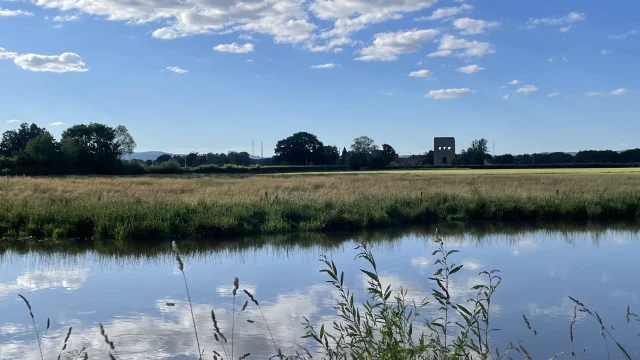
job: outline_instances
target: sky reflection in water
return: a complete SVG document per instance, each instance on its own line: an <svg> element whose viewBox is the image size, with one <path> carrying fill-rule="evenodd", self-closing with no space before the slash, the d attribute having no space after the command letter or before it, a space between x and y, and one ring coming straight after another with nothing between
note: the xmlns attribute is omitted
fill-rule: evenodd
<svg viewBox="0 0 640 360"><path fill-rule="evenodd" d="M196 352L193 329L182 277L172 256L167 253L113 256L90 250L70 254L66 252L30 252L7 250L0 258L0 359L40 359L28 312L16 294L23 294L31 301L41 335L49 316L52 323L45 346L46 359L56 359L68 327L74 326L68 349L77 349L86 346L91 357L105 358L107 351L97 324L102 322L115 345L119 359L194 359ZM632 356L640 351L636 334L640 332L640 322L626 324L624 315L627 305L639 312L640 267L634 262L640 250L637 231L626 229L552 231L551 230L446 234L447 247L462 250L453 259L466 266L453 280L451 292L454 303L463 303L475 293L469 289L479 281L478 271L500 269L504 279L493 304L493 327L504 329L494 335L493 342L503 347L510 341L522 341L535 358L548 358L563 351L569 356L572 350L568 332L574 305L566 296L571 295L598 311L606 323L614 326L617 339L628 347ZM245 249L218 248L187 250L183 256L201 342L209 359L213 350L222 351L214 341L210 312L214 309L222 330L230 340L233 276L240 277L241 288L250 290L260 302L278 347L289 353L309 344L299 338L304 332L301 322L305 316L314 324L329 323L337 318L332 308L335 291L318 271L323 267L317 259L322 253L330 256L345 273L346 284L364 301L366 280L358 271L365 263L353 261L359 237L371 240L383 283L406 288L410 297L420 300L429 294L432 286L427 279L434 271L432 231L421 230L392 234L346 236L347 241L336 243L323 239L318 246L310 243L298 247L281 241L249 246ZM250 305L236 318L235 357L248 352L255 358L265 358L276 353L256 306ZM596 359L606 357L606 350L597 325L590 319L580 315L575 333L583 358ZM539 334L534 337L522 323L522 313L527 316ZM435 313L437 307L432 303L424 313L428 316ZM612 358L618 358L614 343L608 343ZM240 309L246 298L241 292L235 306Z"/></svg>

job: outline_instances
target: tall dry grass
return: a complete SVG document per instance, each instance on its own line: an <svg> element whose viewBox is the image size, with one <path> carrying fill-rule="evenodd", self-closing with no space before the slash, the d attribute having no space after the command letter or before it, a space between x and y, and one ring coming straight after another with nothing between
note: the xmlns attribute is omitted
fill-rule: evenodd
<svg viewBox="0 0 640 360"><path fill-rule="evenodd" d="M640 214L640 176L629 174L606 175L590 174L543 175L537 174L514 175L430 174L424 173L382 174L277 176L125 177L72 177L52 178L0 177L0 236L9 237L27 236L48 237L88 236L122 239L191 235L231 235L251 233L272 233L302 230L350 230L442 221L486 220L601 219L636 219Z"/></svg>

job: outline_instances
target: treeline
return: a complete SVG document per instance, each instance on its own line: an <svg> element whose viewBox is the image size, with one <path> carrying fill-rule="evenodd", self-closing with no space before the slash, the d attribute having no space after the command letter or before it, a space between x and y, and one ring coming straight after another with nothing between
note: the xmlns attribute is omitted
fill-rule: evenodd
<svg viewBox="0 0 640 360"><path fill-rule="evenodd" d="M94 123L77 125L71 127L63 131L59 142L45 129L33 124L22 123L17 130L10 130L3 133L0 143L0 172L5 173L13 173L39 175L58 174L110 174L126 172L125 165L121 160L122 156L131 153L135 148L136 144L126 127L120 126L113 128L103 124Z"/></svg>
<svg viewBox="0 0 640 360"><path fill-rule="evenodd" d="M76 125L64 130L58 142L46 129L33 124L22 123L18 129L4 132L0 144L0 174L54 175L75 174L128 174L233 173L262 173L311 171L318 169L339 171L349 169L379 169L392 166L399 167L433 166L434 151L401 159L390 144L377 145L374 140L366 136L355 138L349 149L325 144L315 135L307 132L299 132L279 141L274 150L275 155L271 158L256 160L246 152L239 152L178 155L163 154L153 161L123 160L124 156L131 154L137 145L125 126L111 127L103 124L95 123ZM609 150L595 150L581 151L574 155L560 152L516 155L507 154L496 156L489 155L486 138L474 141L457 155L452 166L500 166L504 167L558 165L576 166L594 164L629 164L640 163L640 148L620 152Z"/></svg>

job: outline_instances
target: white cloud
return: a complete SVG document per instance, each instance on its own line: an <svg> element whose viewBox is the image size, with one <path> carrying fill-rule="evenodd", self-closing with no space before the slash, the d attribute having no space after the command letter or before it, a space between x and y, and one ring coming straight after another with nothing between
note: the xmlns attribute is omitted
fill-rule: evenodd
<svg viewBox="0 0 640 360"><path fill-rule="evenodd" d="M433 52L428 54L427 57L447 57L451 55L453 51L449 50L438 50L440 51Z"/></svg>
<svg viewBox="0 0 640 360"><path fill-rule="evenodd" d="M63 122L58 121L58 122L51 123L50 126L60 126L66 124Z"/></svg>
<svg viewBox="0 0 640 360"><path fill-rule="evenodd" d="M448 7L440 8L432 12L431 16L425 16L414 19L416 21L439 20L449 18L458 15L463 12L472 10L473 6L466 4L464 4L458 7Z"/></svg>
<svg viewBox="0 0 640 360"><path fill-rule="evenodd" d="M0 8L0 17L12 17L27 16L31 16L35 15L33 13L21 10L12 10Z"/></svg>
<svg viewBox="0 0 640 360"><path fill-rule="evenodd" d="M552 63L553 62L553 58L551 56L548 60L548 62Z"/></svg>
<svg viewBox="0 0 640 360"><path fill-rule="evenodd" d="M253 40L253 36L249 34L242 34L238 36L238 39L247 41L249 40Z"/></svg>
<svg viewBox="0 0 640 360"><path fill-rule="evenodd" d="M406 31L379 33L375 35L373 45L364 48L359 51L360 56L355 60L364 61L397 61L398 55L415 52L421 50L421 44L431 40L437 36L438 31L433 29L427 29L419 30L415 29L410 31Z"/></svg>
<svg viewBox="0 0 640 360"><path fill-rule="evenodd" d="M558 92L554 92L549 94L548 93L547 97L556 97L561 94Z"/></svg>
<svg viewBox="0 0 640 360"><path fill-rule="evenodd" d="M63 25L61 24L57 24L53 26L55 29L59 29L63 28Z"/></svg>
<svg viewBox="0 0 640 360"><path fill-rule="evenodd" d="M179 74L184 74L189 72L189 71L176 66L169 66L165 68L165 70L173 72Z"/></svg>
<svg viewBox="0 0 640 360"><path fill-rule="evenodd" d="M632 36L636 34L636 30L632 30L627 32L626 33L614 35L609 35L608 37L609 39L618 40L625 39L630 36Z"/></svg>
<svg viewBox="0 0 640 360"><path fill-rule="evenodd" d="M0 59L13 59L19 56L18 55L18 54L14 52L9 52L4 49L5 48L0 47Z"/></svg>
<svg viewBox="0 0 640 360"><path fill-rule="evenodd" d="M453 24L456 29L461 30L461 35L468 35L481 34L487 29L498 27L500 23L496 21L490 22L483 20L477 20L469 18L459 18L454 21Z"/></svg>
<svg viewBox="0 0 640 360"><path fill-rule="evenodd" d="M509 99L509 95L505 95L501 98L504 99L506 99L504 100Z"/></svg>
<svg viewBox="0 0 640 360"><path fill-rule="evenodd" d="M382 95L389 96L393 96L394 94L394 92L382 92Z"/></svg>
<svg viewBox="0 0 640 360"><path fill-rule="evenodd" d="M409 74L410 77L414 77L425 78L431 77L433 73L429 70L423 69L422 70L414 71Z"/></svg>
<svg viewBox="0 0 640 360"><path fill-rule="evenodd" d="M48 270L33 272L27 272L17 277L15 282L0 283L0 298L11 294L26 291L32 292L44 289L55 288L63 288L69 290L77 290L83 286L89 274L89 269L79 269L75 270Z"/></svg>
<svg viewBox="0 0 640 360"><path fill-rule="evenodd" d="M606 55L610 54L612 50L610 49L606 50L608 49L604 49L602 50L601 51L601 55Z"/></svg>
<svg viewBox="0 0 640 360"><path fill-rule="evenodd" d="M430 54L427 56L449 56L456 50L462 50L455 53L456 56L461 57L482 57L486 55L495 53L494 46L488 42L470 41L445 33L439 41L439 51Z"/></svg>
<svg viewBox="0 0 640 360"><path fill-rule="evenodd" d="M328 64L316 65L311 66L312 69L328 69L335 68L336 66L335 64L331 63L326 63Z"/></svg>
<svg viewBox="0 0 640 360"><path fill-rule="evenodd" d="M414 12L428 8L435 4L437 0L379 0L375 1L365 0L315 0L310 4L310 9L316 17L322 20L330 20L334 21L334 27L329 31L324 32L321 36L325 38L344 36L362 29L369 25L383 22L392 19L396 20L402 18L404 13Z"/></svg>
<svg viewBox="0 0 640 360"><path fill-rule="evenodd" d="M522 81L518 80L513 80L507 83L510 85L518 85L522 84Z"/></svg>
<svg viewBox="0 0 640 360"><path fill-rule="evenodd" d="M540 89L534 85L530 85L526 84L528 85L524 85L516 90L517 93L521 93L526 95L537 92Z"/></svg>
<svg viewBox="0 0 640 360"><path fill-rule="evenodd" d="M561 58L564 63L568 63L568 58L564 56Z"/></svg>
<svg viewBox="0 0 640 360"><path fill-rule="evenodd" d="M8 122L6 123L17 123L21 121L16 119L11 119L6 121Z"/></svg>
<svg viewBox="0 0 640 360"><path fill-rule="evenodd" d="M602 95L602 92L599 92L591 91L587 93L586 96L591 97L598 96Z"/></svg>
<svg viewBox="0 0 640 360"><path fill-rule="evenodd" d="M611 96L619 96L626 95L628 91L624 88L620 88L620 89L615 90L608 94Z"/></svg>
<svg viewBox="0 0 640 360"><path fill-rule="evenodd" d="M77 14L73 15L71 15L57 16L53 18L53 21L56 22L69 22L74 21L79 19L79 15Z"/></svg>
<svg viewBox="0 0 640 360"><path fill-rule="evenodd" d="M321 45L317 43L309 42L306 46L307 49L312 52L322 52L333 51L334 53L343 52L341 46L349 45L353 45L355 42L347 37L342 35L341 37L337 37L330 40Z"/></svg>
<svg viewBox="0 0 640 360"><path fill-rule="evenodd" d="M432 90L424 96L434 99L439 100L445 100L457 98L474 92L467 88L451 88L453 89L448 89Z"/></svg>
<svg viewBox="0 0 640 360"><path fill-rule="evenodd" d="M254 45L250 43L246 43L243 45L239 45L236 43L229 44L219 44L212 49L219 52L224 52L238 54L244 54L249 53L254 51Z"/></svg>
<svg viewBox="0 0 640 360"><path fill-rule="evenodd" d="M74 53L67 52L60 55L49 55L27 54L18 56L14 59L14 63L25 70L37 72L54 72L58 73L73 72L84 72L88 71L85 64L80 56Z"/></svg>
<svg viewBox="0 0 640 360"><path fill-rule="evenodd" d="M456 69L456 71L467 74L471 74L477 72L485 70L485 69L476 64L471 65L465 66Z"/></svg>
<svg viewBox="0 0 640 360"><path fill-rule="evenodd" d="M411 259L411 263L413 267L423 268L427 268L430 264L431 262L429 258L424 256L422 257L414 257Z"/></svg>
<svg viewBox="0 0 640 360"><path fill-rule="evenodd" d="M578 21L583 21L587 18L584 13L572 12L565 16L558 18L531 18L526 22L528 28L534 28L538 25L565 26L574 23Z"/></svg>
<svg viewBox="0 0 640 360"><path fill-rule="evenodd" d="M573 25L570 25L563 27L559 29L559 32L567 32L571 30L572 26Z"/></svg>

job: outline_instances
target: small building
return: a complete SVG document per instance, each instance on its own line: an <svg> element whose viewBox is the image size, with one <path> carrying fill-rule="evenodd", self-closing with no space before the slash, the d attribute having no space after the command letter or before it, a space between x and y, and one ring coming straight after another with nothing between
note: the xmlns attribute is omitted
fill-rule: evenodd
<svg viewBox="0 0 640 360"><path fill-rule="evenodd" d="M450 166L455 159L456 154L455 143L455 137L434 137L434 166Z"/></svg>

